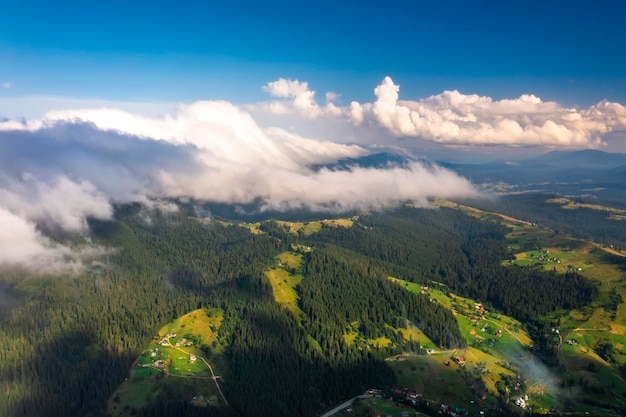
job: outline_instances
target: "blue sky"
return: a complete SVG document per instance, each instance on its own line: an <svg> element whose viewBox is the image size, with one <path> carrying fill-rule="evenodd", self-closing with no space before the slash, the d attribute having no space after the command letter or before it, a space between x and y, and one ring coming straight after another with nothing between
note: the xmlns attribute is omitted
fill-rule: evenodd
<svg viewBox="0 0 626 417"><path fill-rule="evenodd" d="M2 96L46 95L128 100L190 101L200 99L224 99L241 104L265 98L260 86L279 77L305 80L317 91L337 91L344 101L371 100L373 88L387 75L402 86L402 96L422 97L453 89L501 98L530 93L569 105L588 105L604 99L626 103L626 56L624 52L626 3L618 1L322 1L213 1L200 2L108 1L93 2L5 0L0 15L0 83L6 83Z"/></svg>

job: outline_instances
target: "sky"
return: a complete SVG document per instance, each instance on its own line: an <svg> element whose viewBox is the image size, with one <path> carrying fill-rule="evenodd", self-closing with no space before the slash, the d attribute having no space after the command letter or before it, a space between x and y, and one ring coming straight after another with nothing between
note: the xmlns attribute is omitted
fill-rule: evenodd
<svg viewBox="0 0 626 417"><path fill-rule="evenodd" d="M521 158L556 149L596 149L626 152L626 27L623 23L626 5L616 1L408 1L235 1L171 2L138 0L93 2L4 0L0 16L0 264L80 268L84 257L93 255L94 247L76 248L49 238L44 230L59 229L88 238L87 218L111 218L114 204L139 201L146 207L173 210L172 199L190 199L238 205L257 203L261 210L306 209L327 212L379 209L406 201L426 206L428 198L477 195L474 183L432 163L415 162L403 167L354 168L346 171L316 170L312 166L389 150L431 160L472 161Z"/></svg>

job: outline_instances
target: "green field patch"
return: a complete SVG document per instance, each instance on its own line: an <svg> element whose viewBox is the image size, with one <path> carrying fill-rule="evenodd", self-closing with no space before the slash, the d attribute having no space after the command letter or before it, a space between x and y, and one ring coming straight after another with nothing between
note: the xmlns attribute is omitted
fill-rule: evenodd
<svg viewBox="0 0 626 417"><path fill-rule="evenodd" d="M113 417L124 417L132 415L158 398L196 398L196 406L219 406L223 404L215 383L210 379L212 375L204 360L209 351L212 361L220 363L223 372L225 362L220 359L224 348L218 339L218 331L223 319L223 310L215 308L197 309L184 315L162 327L156 336L134 363L128 379L122 383L109 399L107 411ZM213 362L214 369L218 369Z"/></svg>
<svg viewBox="0 0 626 417"><path fill-rule="evenodd" d="M359 336L359 334L358 330L353 330L343 334L344 341L349 345L353 345L356 341L357 337Z"/></svg>
<svg viewBox="0 0 626 417"><path fill-rule="evenodd" d="M169 342L174 346L178 343L178 347L187 348L198 348L204 345L211 347L214 353L221 353L223 346L219 343L218 336L218 331L223 320L223 310L215 308L209 308L195 310L182 316L170 323L164 326L159 330L158 334L161 339L168 334L173 334L177 335L169 338Z"/></svg>
<svg viewBox="0 0 626 417"><path fill-rule="evenodd" d="M607 206L597 204L581 203L575 202L567 198L554 198L545 200L548 203L560 204L562 208L567 209L579 209L584 208L598 211L602 211L613 214L608 216L609 218L616 217L622 217L626 214L625 210Z"/></svg>
<svg viewBox="0 0 626 417"><path fill-rule="evenodd" d="M392 342L389 338L383 337L382 336L374 339L367 339L366 342L369 345L375 347L385 347L389 346L393 343Z"/></svg>
<svg viewBox="0 0 626 417"><path fill-rule="evenodd" d="M285 306L288 310L292 312L299 321L301 323L305 317L305 313L300 309L298 304L299 298L296 287L303 279L302 275L291 273L295 271L299 271L302 266L303 261L303 257L302 253L294 251L287 251L282 253L275 258L275 265L269 268L265 271L265 275L271 284L275 301Z"/></svg>
<svg viewBox="0 0 626 417"><path fill-rule="evenodd" d="M245 222L240 224L241 226L246 228L250 230L251 233L256 234L261 234L265 233L260 229L261 224L260 222L248 223Z"/></svg>
<svg viewBox="0 0 626 417"><path fill-rule="evenodd" d="M114 416L130 416L133 409L137 410L146 406L158 396L160 392L160 388L154 376L160 372L150 368L142 368L137 370L132 376L120 385L110 398L108 402L108 413Z"/></svg>
<svg viewBox="0 0 626 417"><path fill-rule="evenodd" d="M306 235L310 235L319 232L323 225L333 227L351 227L357 218L357 216L349 219L345 218L335 219L328 219L305 222L276 221L278 224L286 228L291 234L297 234L300 232Z"/></svg>
<svg viewBox="0 0 626 417"><path fill-rule="evenodd" d="M282 253L277 257L279 262L278 267L286 266L292 269L298 269L302 266L303 258L303 254L297 253L291 251L287 251Z"/></svg>
<svg viewBox="0 0 626 417"><path fill-rule="evenodd" d="M475 415L478 411L478 406L470 402L476 400L476 394L469 389L462 375L463 371L459 365L446 356L418 356L400 355L389 359L385 362L393 369L397 377L398 387L407 388L423 395L423 398L431 401L442 402L475 410Z"/></svg>
<svg viewBox="0 0 626 417"><path fill-rule="evenodd" d="M333 415L336 417L344 417L352 415L359 416L372 416L374 413L379 412L381 416L401 416L403 412L409 412L409 416L424 416L420 413L416 413L414 409L387 399L374 397L373 398L356 399L353 404L345 409ZM349 408L353 411L348 412L347 409Z"/></svg>
<svg viewBox="0 0 626 417"><path fill-rule="evenodd" d="M412 323L408 321L407 327L398 329L400 330L405 340L418 342L423 348L428 350L435 351L437 347L419 328Z"/></svg>
<svg viewBox="0 0 626 417"><path fill-rule="evenodd" d="M360 328L360 321L352 321L347 327L344 332L343 337L346 344L351 345L355 344L360 335L359 326Z"/></svg>

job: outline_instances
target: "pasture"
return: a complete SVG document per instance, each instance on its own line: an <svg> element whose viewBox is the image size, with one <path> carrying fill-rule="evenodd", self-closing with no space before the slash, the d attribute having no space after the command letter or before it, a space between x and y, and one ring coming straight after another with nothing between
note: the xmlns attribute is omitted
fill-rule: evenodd
<svg viewBox="0 0 626 417"><path fill-rule="evenodd" d="M108 413L115 417L124 417L133 415L139 409L147 405L160 396L166 396L174 398L194 398L198 405L220 405L219 394L215 385L211 380L211 372L201 358L205 356L207 350L211 352L211 359L214 370L224 372L225 365L219 354L223 351L224 347L219 341L217 332L223 319L222 309L209 308L195 310L178 318L162 327L156 336L137 359L130 372L130 377L119 386L108 401Z"/></svg>
<svg viewBox="0 0 626 417"><path fill-rule="evenodd" d="M280 254L275 260L275 266L269 268L265 271L265 275L271 285L275 301L285 306L300 322L304 319L305 315L298 305L299 296L295 288L304 278L298 274L293 274L286 269L297 270L302 266L302 254L287 251Z"/></svg>

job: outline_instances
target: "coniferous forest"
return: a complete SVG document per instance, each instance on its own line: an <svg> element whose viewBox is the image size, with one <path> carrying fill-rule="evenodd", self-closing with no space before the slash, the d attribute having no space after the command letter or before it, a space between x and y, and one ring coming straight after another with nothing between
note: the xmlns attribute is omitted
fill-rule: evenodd
<svg viewBox="0 0 626 417"><path fill-rule="evenodd" d="M396 383L394 374L383 358L406 351L420 351L419 341L405 340L394 330L412 322L443 350L466 345L451 311L389 281L389 276L426 285L436 281L458 294L482 300L492 308L525 322L538 323L543 315L588 304L597 293L594 284L573 272L566 275L530 268L501 265L507 254L504 225L472 218L457 210L400 208L390 212L361 215L352 227L324 227L314 234L291 233L277 222L264 222L258 234L230 222L196 218L184 206L176 213L149 211L136 204L118 207L113 221L90 221L92 243L107 249L77 274L33 276L19 270L2 270L0 292L0 415L8 417L27 416L105 416L107 398L128 375L130 366L162 325L196 308L215 307L225 311L219 335L226 345L227 372L222 376L229 408L197 408L180 399L160 397L148 408L133 410L134 415L312 416L369 388L389 388ZM302 253L301 281L296 287L299 297L298 306L305 315L301 321L273 299L271 286L263 273L278 254L292 249L294 244L311 248ZM359 330L368 340L386 336L394 344L363 349L347 342L344 336L351 323L358 323Z"/></svg>

